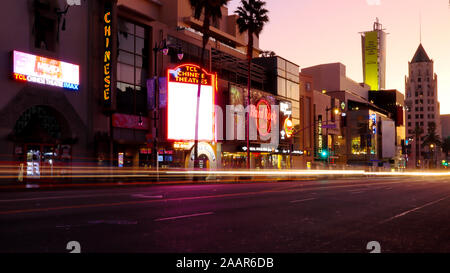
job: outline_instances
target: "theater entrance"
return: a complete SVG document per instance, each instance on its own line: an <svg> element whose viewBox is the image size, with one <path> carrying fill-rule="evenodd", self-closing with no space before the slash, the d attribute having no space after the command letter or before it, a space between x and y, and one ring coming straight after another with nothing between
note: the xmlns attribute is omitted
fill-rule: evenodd
<svg viewBox="0 0 450 273"><path fill-rule="evenodd" d="M69 128L62 116L55 110L47 106L33 106L25 111L16 122L14 129L13 139L14 143L14 156L15 160L23 171L23 176L30 179L43 178L51 178L60 174L67 172L67 168L71 161L72 148L73 140L67 137Z"/></svg>

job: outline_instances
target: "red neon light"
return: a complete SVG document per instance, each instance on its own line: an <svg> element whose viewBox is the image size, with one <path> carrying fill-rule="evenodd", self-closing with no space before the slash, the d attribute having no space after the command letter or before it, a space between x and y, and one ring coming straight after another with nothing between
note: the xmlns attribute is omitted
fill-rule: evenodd
<svg viewBox="0 0 450 273"><path fill-rule="evenodd" d="M265 136L269 134L271 130L271 109L270 105L265 99L261 99L256 105L257 125L258 132L262 135ZM260 127L260 120L265 120L267 125L267 129L264 133ZM260 110L259 107L263 102L266 106L267 107Z"/></svg>

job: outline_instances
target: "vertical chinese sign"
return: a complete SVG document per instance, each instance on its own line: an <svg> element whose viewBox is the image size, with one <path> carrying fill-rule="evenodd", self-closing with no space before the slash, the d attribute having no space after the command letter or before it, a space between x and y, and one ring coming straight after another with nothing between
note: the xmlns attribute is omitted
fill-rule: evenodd
<svg viewBox="0 0 450 273"><path fill-rule="evenodd" d="M103 19L104 27L104 37L105 45L104 43L103 70L103 102L105 107L109 108L111 105L111 78L112 80L111 73L112 69L111 68L111 48L112 41L111 20L112 14L111 16L112 5L110 1L106 1L105 6Z"/></svg>

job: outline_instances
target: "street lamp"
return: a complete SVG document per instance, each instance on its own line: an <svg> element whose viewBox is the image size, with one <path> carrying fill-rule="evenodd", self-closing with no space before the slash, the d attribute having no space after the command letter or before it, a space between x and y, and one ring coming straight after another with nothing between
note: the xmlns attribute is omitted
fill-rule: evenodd
<svg viewBox="0 0 450 273"><path fill-rule="evenodd" d="M430 144L431 160L431 167L434 167L435 163L434 165L434 149L435 145L432 143Z"/></svg>
<svg viewBox="0 0 450 273"><path fill-rule="evenodd" d="M159 90L157 57L157 52L162 52L164 56L168 56L170 48L167 44L166 38L159 43L155 43L155 47L153 48L154 56L154 106L152 118L153 122L153 129L152 133L153 137L153 157L155 161L155 166L157 170L159 169L158 154L158 137L159 131L158 133L159 109ZM178 46L177 53L178 60L183 60L184 55L180 46Z"/></svg>

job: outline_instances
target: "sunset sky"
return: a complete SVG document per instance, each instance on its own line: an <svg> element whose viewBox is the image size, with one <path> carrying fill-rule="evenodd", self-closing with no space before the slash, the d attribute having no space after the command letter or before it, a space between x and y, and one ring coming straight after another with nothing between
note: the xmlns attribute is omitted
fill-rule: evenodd
<svg viewBox="0 0 450 273"><path fill-rule="evenodd" d="M363 82L360 32L372 30L374 22L377 16L388 34L387 39L387 48L386 89L396 89L403 93L405 88L405 77L408 73L408 63L412 58L420 42L420 20L422 24L422 43L429 57L434 60L434 66L435 72L438 76L438 86L439 100L441 104L441 114L450 114L450 6L449 0L266 0L270 21L265 27L260 37L260 48L264 50L273 50L278 55L298 64L302 68L324 63L340 62L347 66L347 76L358 82ZM233 13L241 0L232 0L229 5L229 13Z"/></svg>

